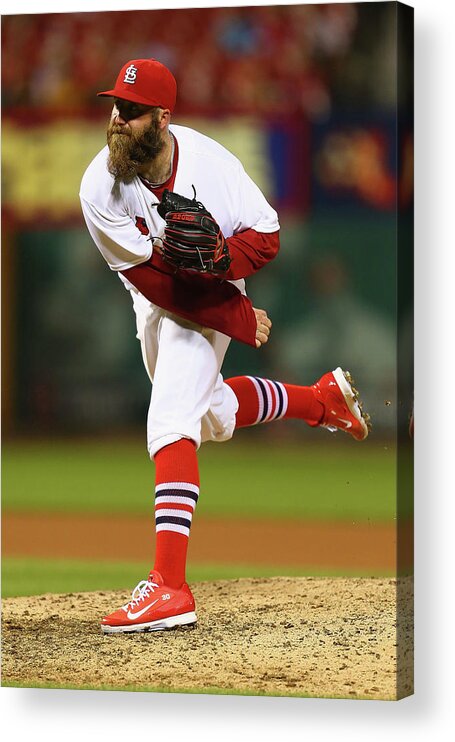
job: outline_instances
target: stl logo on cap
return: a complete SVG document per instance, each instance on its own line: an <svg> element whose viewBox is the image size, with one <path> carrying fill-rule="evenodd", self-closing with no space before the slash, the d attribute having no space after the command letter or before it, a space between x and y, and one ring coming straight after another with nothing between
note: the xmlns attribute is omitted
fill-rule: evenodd
<svg viewBox="0 0 455 742"><path fill-rule="evenodd" d="M172 112L175 106L177 87L175 79L170 70L158 60L152 59L136 59L125 62L118 75L113 89L98 93L99 96L115 97L150 107L156 107L167 108Z"/></svg>
<svg viewBox="0 0 455 742"><path fill-rule="evenodd" d="M137 72L138 71L136 67L132 64L125 70L125 76L123 82L125 83L134 84L136 80Z"/></svg>

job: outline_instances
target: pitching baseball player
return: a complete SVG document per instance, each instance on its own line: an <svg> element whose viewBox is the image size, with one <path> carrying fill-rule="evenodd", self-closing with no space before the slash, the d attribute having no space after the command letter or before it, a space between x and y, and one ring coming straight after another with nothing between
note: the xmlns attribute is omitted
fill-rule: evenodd
<svg viewBox="0 0 455 742"><path fill-rule="evenodd" d="M194 599L185 579L187 549L192 519L199 495L197 451L203 441L228 441L235 429L285 418L299 418L311 426L344 430L359 441L368 435L368 416L363 413L348 374L337 368L308 388L245 375L225 380L220 371L231 337L258 347L267 342L272 324L265 311L253 308L245 293L245 279L275 257L279 248L279 225L277 215L234 155L213 140L189 128L170 123L176 99L176 82L170 71L156 59L129 60L121 69L113 89L98 94L115 99L107 131L107 144L92 161L83 176L80 193L82 208L89 232L111 270L116 271L132 297L143 360L153 386L147 422L147 450L155 465L156 562L147 579L136 585L129 602L102 620L101 628L104 633L154 631L197 622Z"/></svg>

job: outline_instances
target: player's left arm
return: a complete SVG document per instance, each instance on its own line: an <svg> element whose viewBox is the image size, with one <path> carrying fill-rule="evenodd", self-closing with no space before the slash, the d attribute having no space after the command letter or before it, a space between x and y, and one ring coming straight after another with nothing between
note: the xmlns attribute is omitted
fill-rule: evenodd
<svg viewBox="0 0 455 742"><path fill-rule="evenodd" d="M262 192L245 171L243 167L239 161L237 171L235 192L237 197L235 226L233 235L226 239L231 259L230 267L222 276L229 280L235 280L248 277L256 272L277 256L280 247L278 215L268 202Z"/></svg>
<svg viewBox="0 0 455 742"><path fill-rule="evenodd" d="M255 273L270 261L276 257L280 246L279 231L268 233L259 232L252 228L250 228L234 235L226 240L231 258L231 263L229 268L222 276L229 280L235 280L247 277Z"/></svg>

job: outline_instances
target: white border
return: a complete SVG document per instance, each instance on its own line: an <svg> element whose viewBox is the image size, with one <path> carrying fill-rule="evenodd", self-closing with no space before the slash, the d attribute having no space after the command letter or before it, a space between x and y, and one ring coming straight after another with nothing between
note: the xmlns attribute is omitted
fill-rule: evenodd
<svg viewBox="0 0 455 742"><path fill-rule="evenodd" d="M416 319L416 502L417 570L416 623L416 696L399 703L166 695L0 689L0 707L3 730L20 740L27 736L36 740L129 739L138 734L169 740L178 738L186 742L213 737L220 739L282 739L294 734L297 739L340 740L382 742L386 736L392 740L448 739L447 729L453 728L453 647L454 623L452 575L454 514L453 474L449 462L453 458L452 387L454 331L453 301L454 291L453 252L455 248L453 133L455 119L453 85L453 51L455 40L452 3L441 0L415 0L416 16ZM154 7L198 7L222 5L292 4L288 2L177 2L99 0L67 2L64 11L147 9ZM35 12L36 4L1 0L1 13ZM59 12L62 4L41 0L39 12Z"/></svg>

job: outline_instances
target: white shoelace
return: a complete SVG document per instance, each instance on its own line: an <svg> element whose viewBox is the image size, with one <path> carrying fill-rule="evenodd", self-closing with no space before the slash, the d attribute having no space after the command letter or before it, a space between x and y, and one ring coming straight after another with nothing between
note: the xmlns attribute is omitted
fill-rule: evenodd
<svg viewBox="0 0 455 742"><path fill-rule="evenodd" d="M159 585L148 580L141 580L137 585L132 592L131 601L123 607L126 609L133 608L149 596L149 594L154 592L155 588L159 588Z"/></svg>

